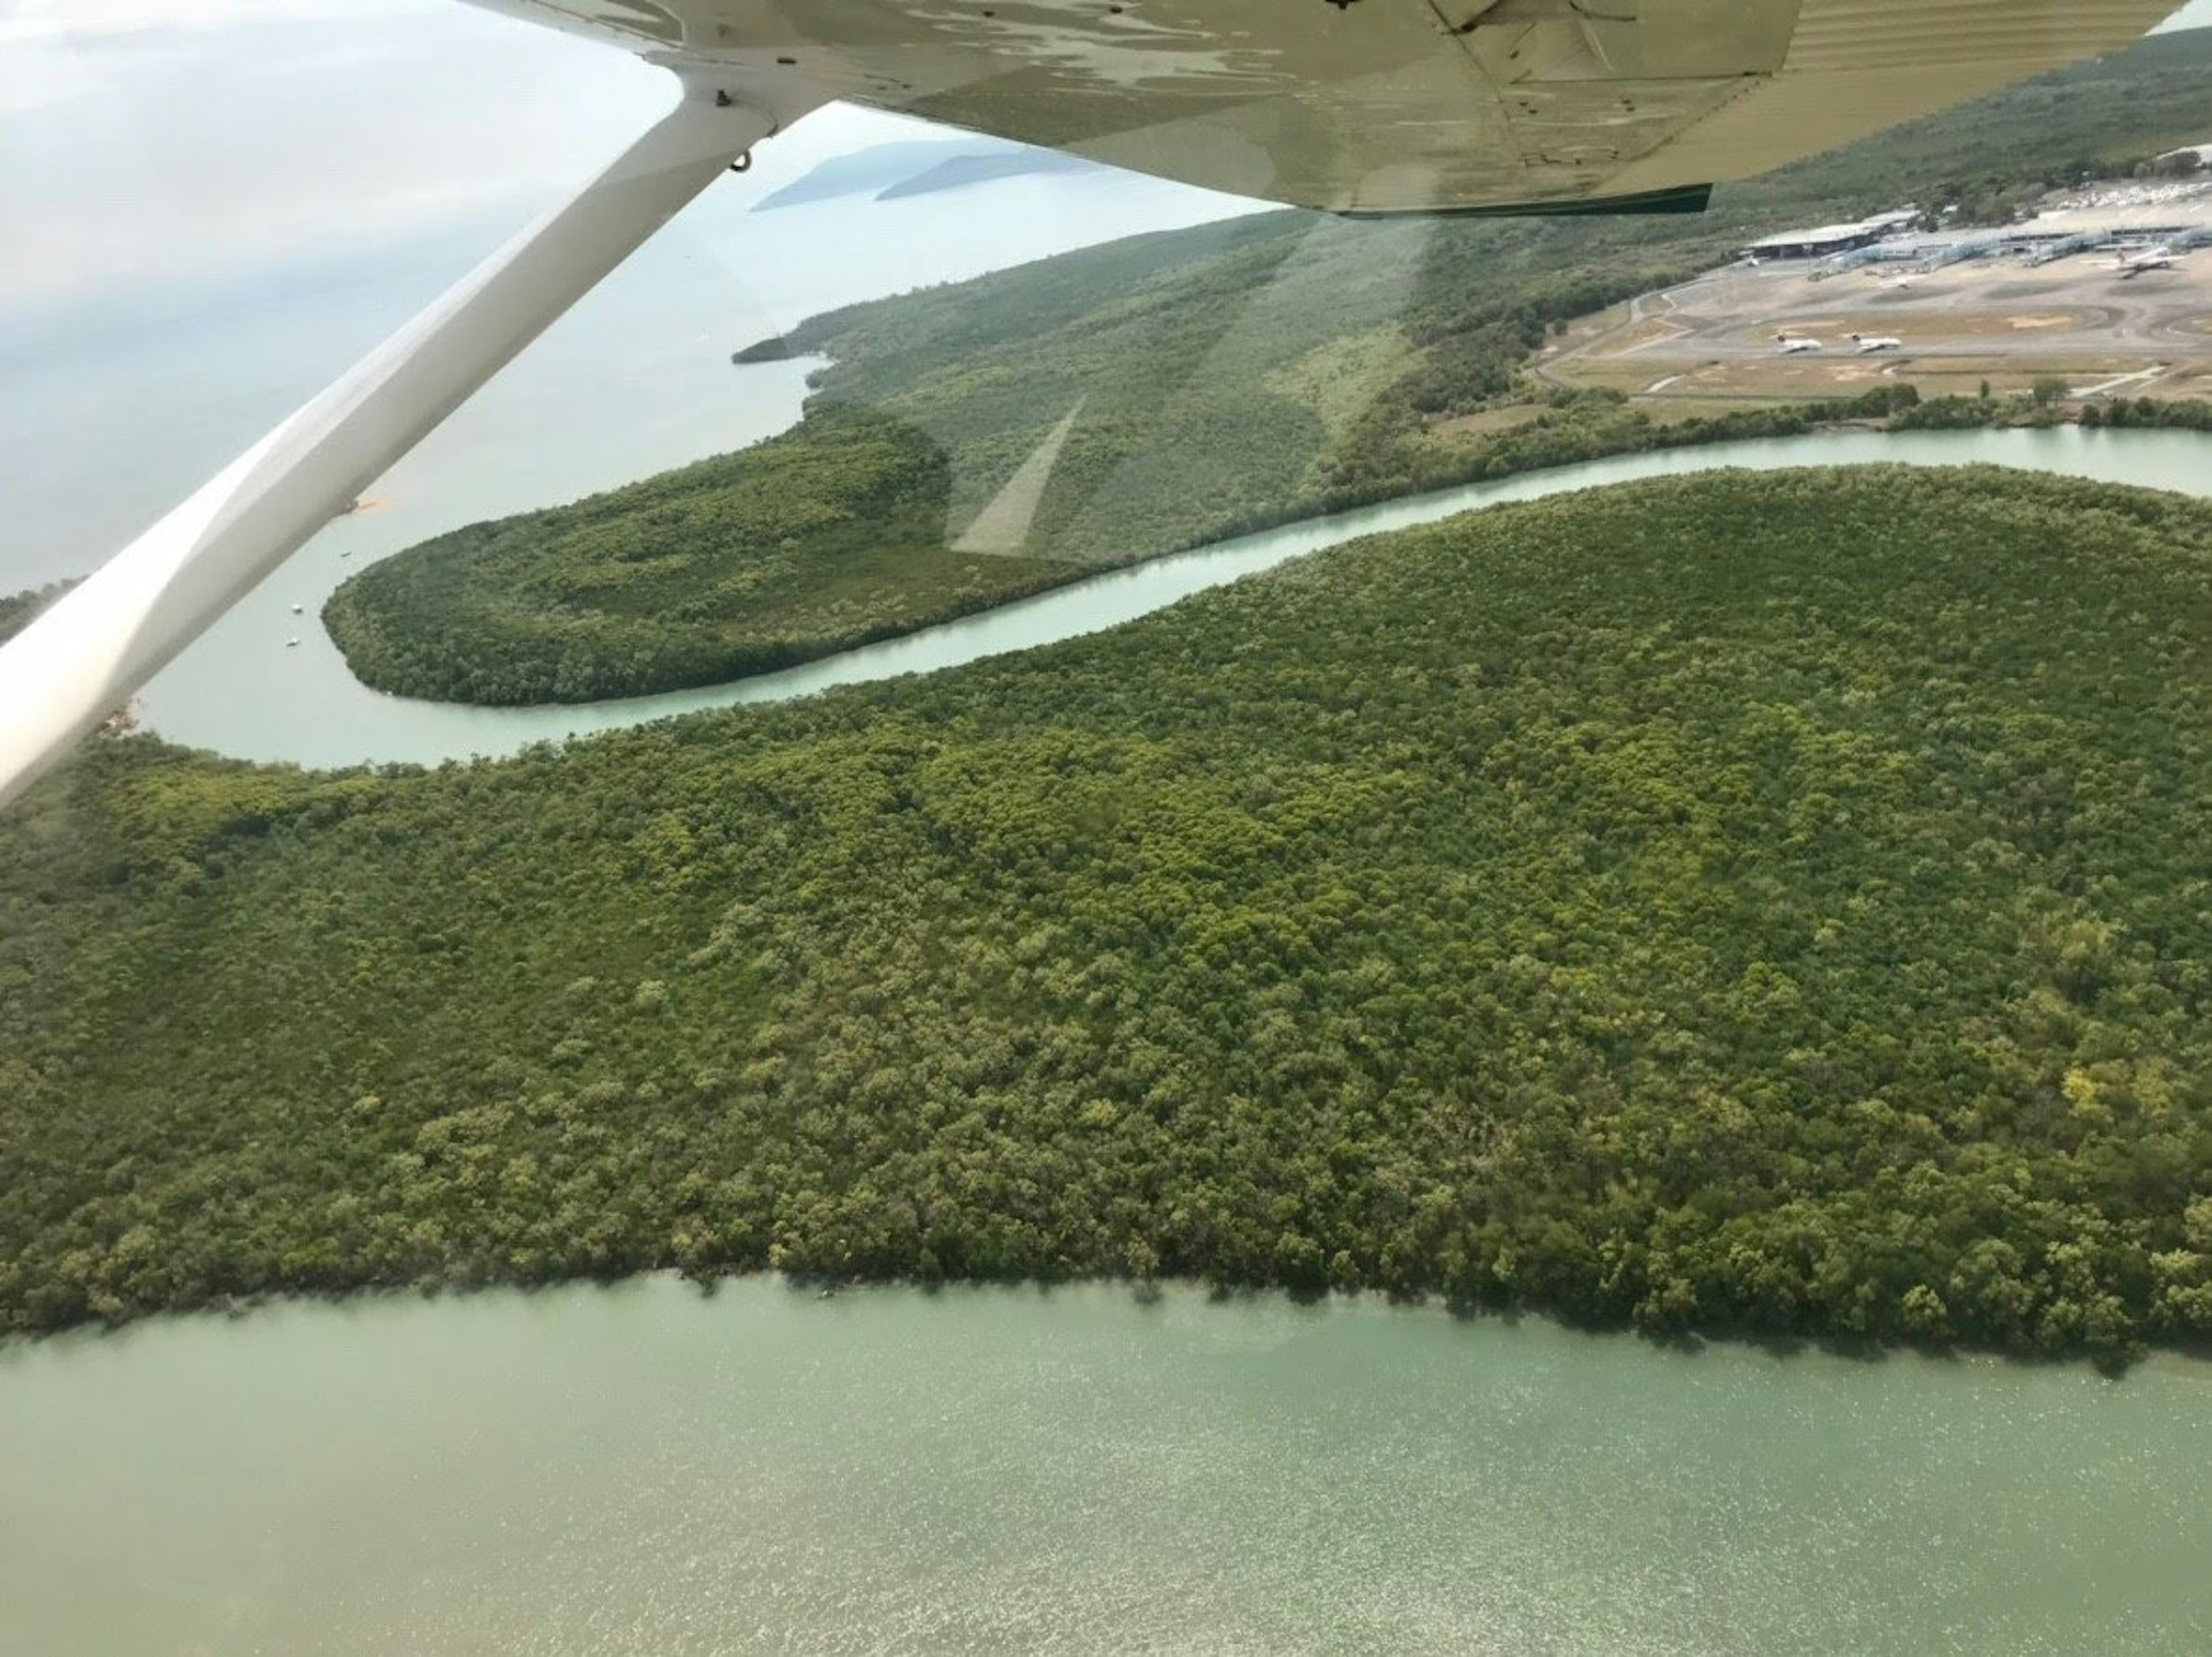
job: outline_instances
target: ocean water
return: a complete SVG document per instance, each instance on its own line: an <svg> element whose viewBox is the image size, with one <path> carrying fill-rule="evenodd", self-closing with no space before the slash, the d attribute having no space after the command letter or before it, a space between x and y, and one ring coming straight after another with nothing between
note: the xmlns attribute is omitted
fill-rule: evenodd
<svg viewBox="0 0 2212 1657"><path fill-rule="evenodd" d="M733 369L730 351L823 310L1012 265L1142 231L1176 228L1250 210L1250 203L1136 175L1107 173L1012 179L885 203L850 197L754 214L752 204L805 171L806 154L779 165L770 146L749 173L724 177L368 491L385 504L373 532L350 521L352 555L370 558L471 519L562 501L762 439L797 418L804 372L789 364ZM94 300L49 318L0 318L0 593L89 571L402 322L517 228L502 221L454 227L367 260L301 259L211 285Z"/></svg>

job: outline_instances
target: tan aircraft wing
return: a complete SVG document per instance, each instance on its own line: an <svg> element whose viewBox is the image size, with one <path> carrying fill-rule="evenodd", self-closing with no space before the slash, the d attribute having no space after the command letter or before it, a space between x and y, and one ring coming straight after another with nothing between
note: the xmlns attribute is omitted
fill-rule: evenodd
<svg viewBox="0 0 2212 1657"><path fill-rule="evenodd" d="M677 67L726 71L772 108L779 90L805 103L836 97L1243 195L1346 213L1397 213L1585 203L1613 198L1698 199L1697 186L1749 175L2136 39L2171 9L2172 0L482 0L500 9L589 32Z"/></svg>

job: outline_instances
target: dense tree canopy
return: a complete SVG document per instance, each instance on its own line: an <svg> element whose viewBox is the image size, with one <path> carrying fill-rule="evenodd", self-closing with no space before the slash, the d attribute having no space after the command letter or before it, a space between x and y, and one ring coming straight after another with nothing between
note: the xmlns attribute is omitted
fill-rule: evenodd
<svg viewBox="0 0 2212 1657"><path fill-rule="evenodd" d="M946 547L947 479L943 453L913 428L858 408L817 406L805 429L771 439L740 457L702 462L568 505L465 527L384 561L338 588L323 616L357 676L378 689L465 701L505 703L597 700L735 678L793 665L1066 580L1079 572L1038 559L956 554Z"/></svg>
<svg viewBox="0 0 2212 1657"><path fill-rule="evenodd" d="M636 729L495 762L331 775L222 762L134 737L92 744L0 828L0 1328L46 1328L266 1290L543 1278L664 1266L916 1277L1181 1273L1232 1283L1428 1292L1677 1327L1912 1338L2106 1353L2212 1333L2212 509L2176 498L2015 473L1859 470L1674 479L1506 507L1330 551L1101 635L933 676Z"/></svg>

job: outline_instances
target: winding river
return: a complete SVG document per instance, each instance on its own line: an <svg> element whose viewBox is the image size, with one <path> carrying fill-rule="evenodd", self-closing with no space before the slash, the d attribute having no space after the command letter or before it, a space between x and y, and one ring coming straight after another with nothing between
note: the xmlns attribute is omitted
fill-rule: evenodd
<svg viewBox="0 0 2212 1657"><path fill-rule="evenodd" d="M1987 462L2199 494L2212 490L2212 436L2179 431L2057 428L1890 434L1859 431L1738 442L1621 457L1445 490L1253 534L1093 578L1027 600L783 672L700 689L595 704L491 709L391 697L355 681L316 619L323 600L349 574L440 527L411 505L342 519L262 586L219 627L161 675L141 701L149 726L174 740L242 757L323 766L394 761L422 762L509 753L529 744L714 707L789 699L842 684L893 677L1055 641L1128 621L1202 590L1352 537L1431 521L1468 509L1629 480L1727 466L1760 468L1891 460L1942 465ZM795 410L804 365L778 363L767 371L782 378Z"/></svg>
<svg viewBox="0 0 2212 1657"><path fill-rule="evenodd" d="M817 1653L2118 1654L2212 1650L2212 1363L2160 1356L2115 1381L2081 1367L1658 1346L1530 1320L1457 1322L1437 1310L1115 1289L805 1291L760 1277L706 1295L665 1278L530 1293L288 1304L0 1347L0 1653ZM1991 461L2200 492L2212 487L2212 439L2066 429L1899 437L1851 434L1639 456L1405 501L1170 558L798 671L720 689L581 708L494 712L400 701L362 692L323 651L237 648L336 582L344 534L371 535L374 516L346 520L263 590L232 639L179 663L147 701L166 734L235 753L319 763L495 753L545 737L947 665L1100 628L1331 542L1500 501L1715 464Z"/></svg>

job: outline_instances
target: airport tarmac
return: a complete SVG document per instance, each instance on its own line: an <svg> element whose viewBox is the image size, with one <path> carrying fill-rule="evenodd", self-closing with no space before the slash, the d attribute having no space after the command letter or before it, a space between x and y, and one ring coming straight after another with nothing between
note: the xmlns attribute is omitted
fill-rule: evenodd
<svg viewBox="0 0 2212 1657"><path fill-rule="evenodd" d="M2123 276L2110 252L2085 252L2037 266L2012 255L1965 262L1906 277L1897 265L1874 264L1815 278L1811 264L1730 264L1577 324L1536 361L1538 374L1558 384L1607 385L1652 398L1770 398L1849 394L1898 377L1913 381L1925 395L1976 391L1985 379L1995 391L2023 389L2041 374L2064 377L2071 395L2212 395L2212 246L2184 254L2174 267ZM1850 334L1897 340L1894 348L1862 353ZM1780 337L1819 340L1820 349L1784 352Z"/></svg>

